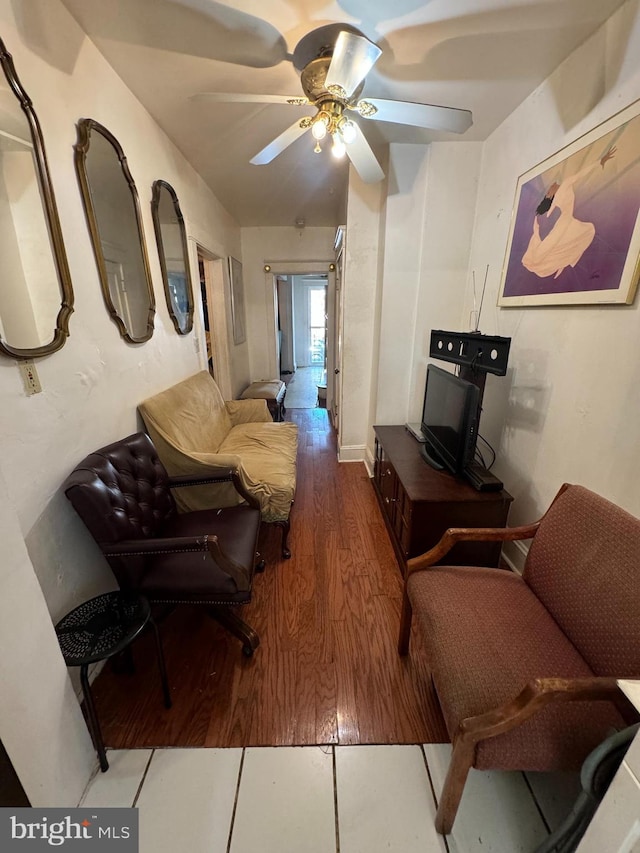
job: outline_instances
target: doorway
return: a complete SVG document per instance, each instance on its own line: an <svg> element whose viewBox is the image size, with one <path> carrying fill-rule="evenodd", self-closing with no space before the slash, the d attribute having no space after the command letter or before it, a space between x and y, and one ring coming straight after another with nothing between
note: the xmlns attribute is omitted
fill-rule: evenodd
<svg viewBox="0 0 640 853"><path fill-rule="evenodd" d="M206 343L206 354L207 368L215 380L224 398L232 400L232 390L231 369L228 342L228 323L225 299L225 278L224 261L211 253L198 243L196 244L202 313L201 318L204 329L204 336Z"/></svg>
<svg viewBox="0 0 640 853"><path fill-rule="evenodd" d="M277 289L278 303L278 334L281 344L280 357L281 377L287 384L286 404L288 408L307 408L326 407L327 343L328 330L327 307L328 276L324 272L278 277Z"/></svg>

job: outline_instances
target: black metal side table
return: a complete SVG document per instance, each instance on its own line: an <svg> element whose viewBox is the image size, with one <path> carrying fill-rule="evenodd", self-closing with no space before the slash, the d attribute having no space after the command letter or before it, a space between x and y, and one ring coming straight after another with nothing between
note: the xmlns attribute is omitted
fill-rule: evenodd
<svg viewBox="0 0 640 853"><path fill-rule="evenodd" d="M162 647L157 627L151 616L151 610L148 601L141 595L116 591L100 595L85 602L72 610L59 621L55 628L62 653L67 666L79 666L81 683L87 712L89 730L98 755L102 772L106 771L109 766L88 678L88 665L111 658L129 647L148 625L153 628L164 699L165 708L171 708L171 702Z"/></svg>

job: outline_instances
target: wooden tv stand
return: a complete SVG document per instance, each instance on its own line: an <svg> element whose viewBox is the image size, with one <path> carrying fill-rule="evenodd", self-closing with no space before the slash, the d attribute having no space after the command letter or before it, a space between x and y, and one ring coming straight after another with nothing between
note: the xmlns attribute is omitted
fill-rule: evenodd
<svg viewBox="0 0 640 853"><path fill-rule="evenodd" d="M375 462L373 484L400 567L403 572L405 561L428 550L437 543L448 527L502 527L506 525L512 496L505 491L478 492L462 478L443 471L437 471L427 464L420 454L421 444L402 426L375 426ZM501 542L465 542L456 544L444 559L447 564L497 567L500 562Z"/></svg>

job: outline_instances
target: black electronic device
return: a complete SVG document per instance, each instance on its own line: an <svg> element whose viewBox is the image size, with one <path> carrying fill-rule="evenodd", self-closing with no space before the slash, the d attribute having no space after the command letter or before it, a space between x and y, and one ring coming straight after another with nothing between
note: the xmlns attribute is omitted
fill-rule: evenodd
<svg viewBox="0 0 640 853"><path fill-rule="evenodd" d="M428 364L421 424L421 430L426 440L421 450L422 457L436 469L446 469L455 474L459 474L473 462L476 444L479 411L480 391L476 385L434 365Z"/></svg>
<svg viewBox="0 0 640 853"><path fill-rule="evenodd" d="M476 490L481 491L500 491L503 487L503 482L482 465L474 462L466 466L462 473L463 475Z"/></svg>
<svg viewBox="0 0 640 853"><path fill-rule="evenodd" d="M429 357L460 365L464 368L469 368L477 373L490 373L501 376L506 374L511 338L485 335L478 332L453 332L438 330L432 330L431 335Z"/></svg>

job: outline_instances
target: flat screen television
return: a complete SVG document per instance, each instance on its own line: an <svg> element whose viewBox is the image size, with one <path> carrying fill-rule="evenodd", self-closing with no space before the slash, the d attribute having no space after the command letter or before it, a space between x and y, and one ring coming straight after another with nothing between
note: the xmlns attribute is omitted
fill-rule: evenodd
<svg viewBox="0 0 640 853"><path fill-rule="evenodd" d="M458 475L474 460L479 412L480 392L477 386L457 376L434 365L428 364L421 427L425 440L421 451L424 459L433 467L439 469L446 469Z"/></svg>

